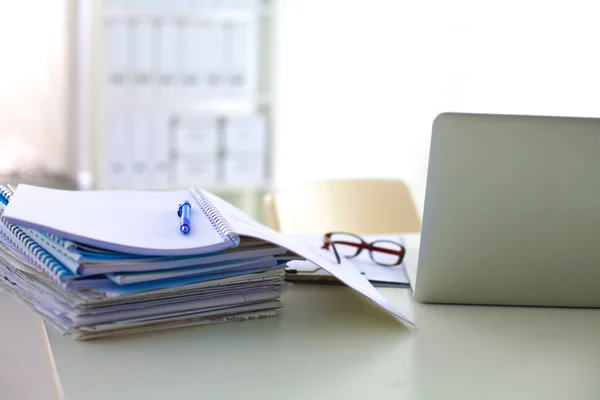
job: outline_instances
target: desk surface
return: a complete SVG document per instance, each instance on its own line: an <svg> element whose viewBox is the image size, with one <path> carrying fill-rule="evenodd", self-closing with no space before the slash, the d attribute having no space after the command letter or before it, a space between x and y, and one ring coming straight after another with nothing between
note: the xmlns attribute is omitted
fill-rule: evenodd
<svg viewBox="0 0 600 400"><path fill-rule="evenodd" d="M0 398L10 400L56 400L55 383L42 321L39 317L26 307L0 291Z"/></svg>
<svg viewBox="0 0 600 400"><path fill-rule="evenodd" d="M87 399L235 399L248 397L264 399L443 399L600 399L600 310L426 305L414 302L410 289L380 288L384 296L417 324L417 328L408 328L346 287L298 284L283 297L286 306L276 318L208 326L133 336L126 338L79 342L63 337L50 328L46 329L60 390L66 400ZM0 314L4 323L0 333L0 386L7 399L52 398L50 362L37 317L10 298L0 295ZM27 384L36 379L37 385Z"/></svg>
<svg viewBox="0 0 600 400"><path fill-rule="evenodd" d="M417 329L408 329L345 287L297 285L284 298L287 305L278 317L273 319L216 325L92 342L75 342L48 329L48 335L65 399L166 399L238 399L247 397L265 399L447 399L600 399L600 310L423 305L413 302L410 289L381 289L384 295L417 323Z"/></svg>

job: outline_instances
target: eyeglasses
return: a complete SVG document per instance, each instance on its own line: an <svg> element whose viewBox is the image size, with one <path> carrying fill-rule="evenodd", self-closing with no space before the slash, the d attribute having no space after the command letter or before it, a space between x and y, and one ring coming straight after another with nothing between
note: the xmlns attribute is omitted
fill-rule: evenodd
<svg viewBox="0 0 600 400"><path fill-rule="evenodd" d="M368 243L359 236L351 233L343 232L329 232L324 235L322 248L327 250L332 249L336 257L337 263L341 262L340 255L350 259L356 257L364 250L368 250L371 260L377 264L383 266L395 266L402 263L405 253L405 247L399 243L389 240L378 240Z"/></svg>

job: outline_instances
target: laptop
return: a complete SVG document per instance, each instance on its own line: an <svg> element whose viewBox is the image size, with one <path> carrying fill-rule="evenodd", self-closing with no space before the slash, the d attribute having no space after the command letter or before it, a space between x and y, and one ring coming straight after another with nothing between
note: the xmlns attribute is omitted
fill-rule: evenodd
<svg viewBox="0 0 600 400"><path fill-rule="evenodd" d="M414 259L406 260L411 286L418 301L428 303L581 307L600 307L600 119L568 117L443 113L433 123L422 231L418 253L413 254Z"/></svg>

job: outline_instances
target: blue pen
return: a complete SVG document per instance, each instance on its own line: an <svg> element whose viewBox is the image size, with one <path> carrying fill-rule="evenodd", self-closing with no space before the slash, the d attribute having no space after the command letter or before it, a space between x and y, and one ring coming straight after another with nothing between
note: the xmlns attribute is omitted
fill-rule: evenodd
<svg viewBox="0 0 600 400"><path fill-rule="evenodd" d="M177 213L180 218L180 231L184 234L188 234L191 228L190 219L191 209L191 205L189 201L185 201L184 203L179 205L178 213Z"/></svg>

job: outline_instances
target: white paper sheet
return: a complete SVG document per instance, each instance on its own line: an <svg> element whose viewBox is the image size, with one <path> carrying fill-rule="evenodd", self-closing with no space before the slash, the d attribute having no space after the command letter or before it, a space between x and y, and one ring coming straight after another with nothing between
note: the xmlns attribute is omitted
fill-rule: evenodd
<svg viewBox="0 0 600 400"><path fill-rule="evenodd" d="M345 259L342 259L340 264L336 263L334 255L328 251L312 247L273 230L266 226L254 220L245 213L215 195L205 192L208 197L228 221L236 232L241 236L249 236L262 239L284 247L318 265L332 274L345 284L409 325L414 326L416 325L392 305L385 298L372 284Z"/></svg>
<svg viewBox="0 0 600 400"><path fill-rule="evenodd" d="M382 266L377 264L371 260L367 251L363 251L356 257L347 260L371 282L377 282L395 284L409 285L409 280L404 263L397 266ZM312 247L317 248L322 245L322 235L308 234L287 234L287 235ZM292 261L287 264L290 268L295 269L299 272L304 271L310 272L317 268L314 263L306 261ZM359 235L365 240L370 242L376 240L392 240L403 244L403 239L398 235Z"/></svg>

